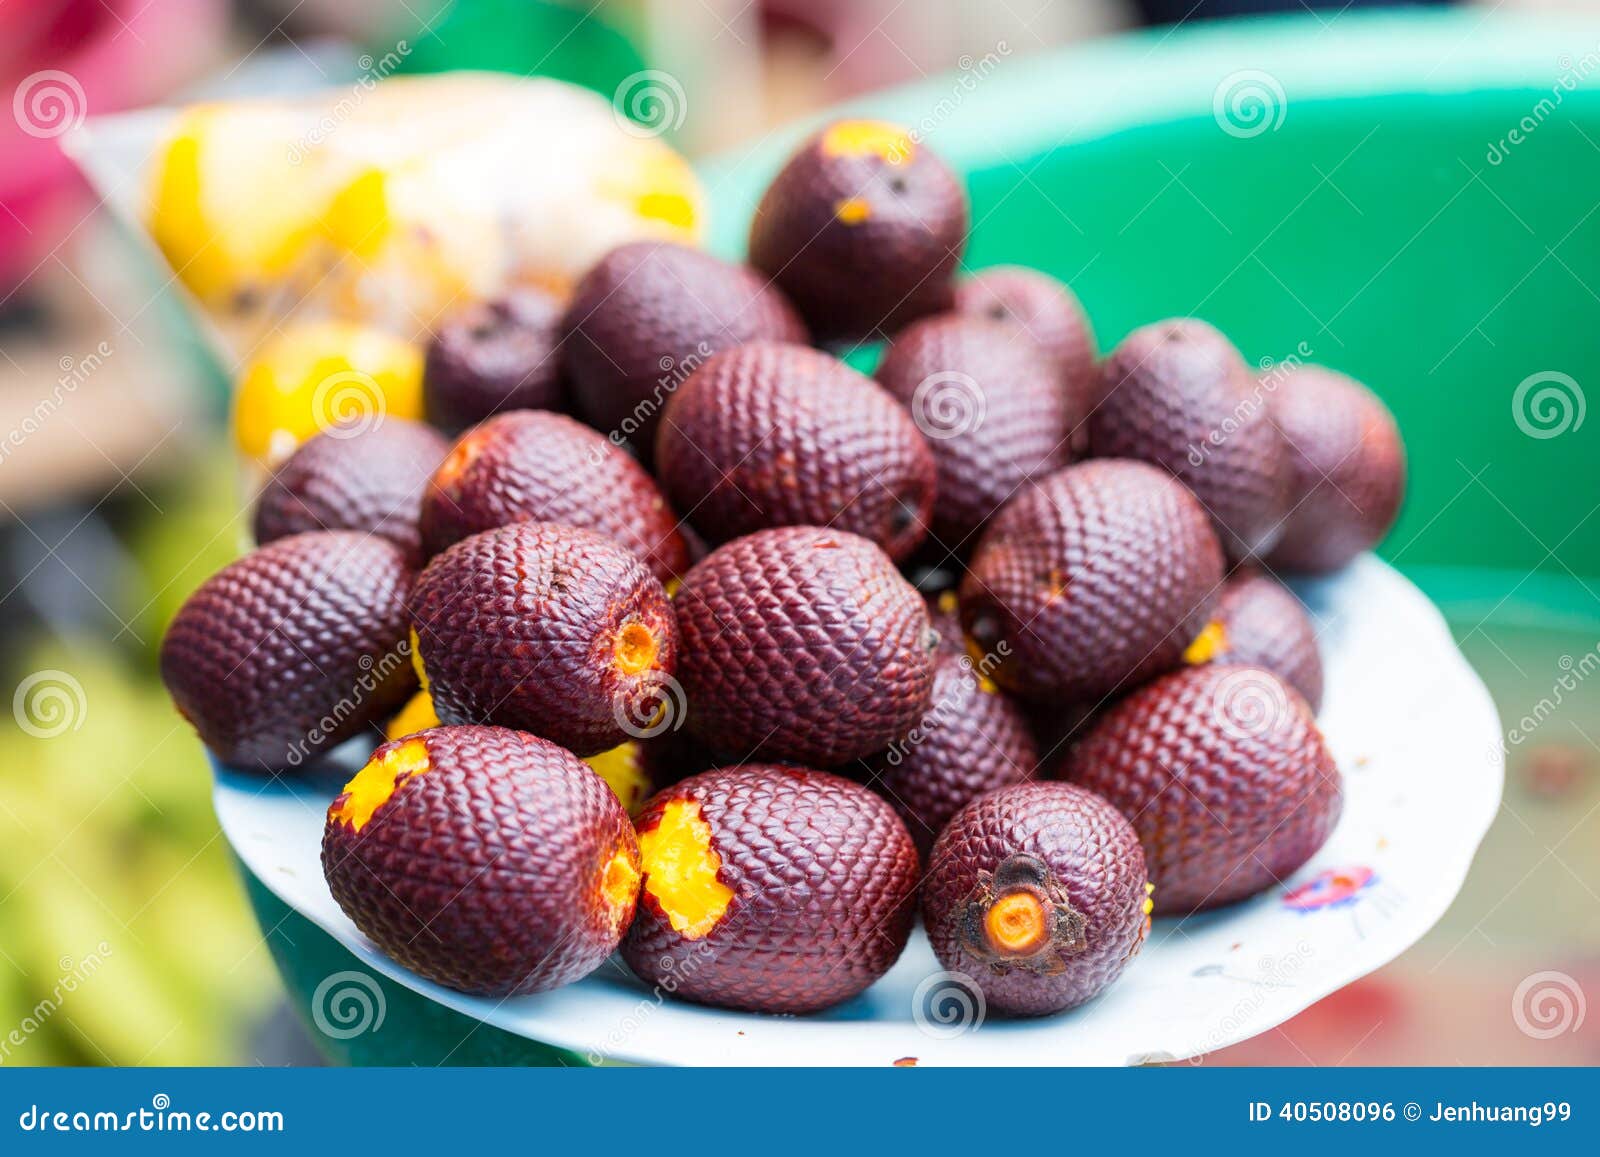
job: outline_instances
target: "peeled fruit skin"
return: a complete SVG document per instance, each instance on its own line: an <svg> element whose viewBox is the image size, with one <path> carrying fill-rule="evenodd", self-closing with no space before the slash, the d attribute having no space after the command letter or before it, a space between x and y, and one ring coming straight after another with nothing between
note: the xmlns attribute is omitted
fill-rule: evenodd
<svg viewBox="0 0 1600 1157"><path fill-rule="evenodd" d="M906 733L929 706L937 641L924 601L876 546L857 536L810 526L760 531L719 548L688 572L674 599L681 636L677 674L688 697L688 729L709 746L742 759L754 756L829 768L873 753Z"/></svg>
<svg viewBox="0 0 1600 1157"><path fill-rule="evenodd" d="M776 176L758 204L749 235L749 260L788 294L819 340L852 341L877 333L886 336L919 317L949 309L953 302L952 278L965 246L969 214L965 189L949 167L901 128L882 122L844 121L825 128L805 143Z"/></svg>
<svg viewBox="0 0 1600 1157"><path fill-rule="evenodd" d="M1317 366L1301 366L1290 370L1272 394L1269 412L1287 448L1290 510L1284 533L1268 559L1274 568L1311 573L1325 573L1342 568L1358 554L1380 542L1393 524L1404 496L1407 471L1404 446L1394 416L1368 388L1345 376Z"/></svg>
<svg viewBox="0 0 1600 1157"><path fill-rule="evenodd" d="M426 978L462 992L507 997L548 990L581 978L598 968L615 949L635 910L639 872L638 846L629 819L605 782L568 751L537 737L498 727L438 727L379 747L369 764L331 805L322 840L322 867L334 899L363 933L393 959Z"/></svg>
<svg viewBox="0 0 1600 1157"><path fill-rule="evenodd" d="M648 473L621 449L569 417L544 411L518 411L497 415L463 435L434 476L422 499L421 526L424 547L430 556L472 534L521 521L558 522L603 533L642 558L663 583L688 569L688 551L672 509Z"/></svg>
<svg viewBox="0 0 1600 1157"><path fill-rule="evenodd" d="M177 612L160 646L161 676L178 709L218 760L239 768L272 772L301 766L399 707L417 684L406 651L407 621L403 604L413 577L403 550L385 538L348 531L324 531L295 535L275 541L232 563L202 584Z"/></svg>
<svg viewBox="0 0 1600 1157"><path fill-rule="evenodd" d="M1289 589L1268 575L1248 567L1230 577L1222 587L1213 622L1190 649L1203 654L1185 655L1192 662L1212 661L1221 663L1262 667L1276 674L1304 697L1314 713L1320 708L1323 690L1323 673L1315 628L1305 608Z"/></svg>
<svg viewBox="0 0 1600 1157"><path fill-rule="evenodd" d="M678 244L641 242L615 248L584 276L567 311L563 354L577 414L595 428L630 442L648 460L666 400L695 368L717 352L752 341L773 340L806 343L808 330L785 298L765 278L745 266L726 263L702 251Z"/></svg>
<svg viewBox="0 0 1600 1157"><path fill-rule="evenodd" d="M862 763L861 774L867 784L890 802L905 823L919 850L925 857L942 828L959 809L984 792L1034 778L1039 756L1026 715L975 668L969 657L941 649L935 670L930 709L909 733Z"/></svg>
<svg viewBox="0 0 1600 1157"><path fill-rule="evenodd" d="M1158 913L1186 913L1238 901L1288 877L1311 858L1330 836L1342 810L1342 778L1306 703L1293 689L1265 669L1228 665L1208 665L1169 674L1137 690L1104 714L1062 767L1066 779L1105 797L1130 819L1146 852Z"/></svg>
<svg viewBox="0 0 1600 1157"><path fill-rule="evenodd" d="M1138 462L1098 459L1068 467L1019 494L992 520L980 542L960 591L962 621L975 653L1004 655L992 674L998 684L1039 703L1090 702L1178 665L1186 647L1206 623L1224 575L1222 553L1202 507L1182 485L1162 470Z"/></svg>
<svg viewBox="0 0 1600 1157"><path fill-rule="evenodd" d="M886 802L862 786L835 775L789 767L754 764L704 772L654 796L637 819L646 872L637 915L623 943L621 956L640 978L687 1000L732 1009L773 1013L807 1013L830 1007L862 992L892 967L907 943L912 925L919 868L917 852L903 824ZM652 834L686 817L698 825L715 863L716 918L673 922L673 911L688 915L666 877L665 857L651 852Z"/></svg>
<svg viewBox="0 0 1600 1157"><path fill-rule="evenodd" d="M423 678L440 720L448 724L485 723L527 730L587 757L619 745L630 737L626 722L642 727L657 714L678 657L678 633L666 592L638 558L599 533L553 523L519 523L469 537L434 558L418 577L407 606L414 627Z"/></svg>
<svg viewBox="0 0 1600 1157"><path fill-rule="evenodd" d="M306 441L270 476L257 499L254 520L255 541L262 544L296 533L319 530L355 530L384 536L403 548L414 566L422 560L418 526L422 497L427 481L449 450L446 440L426 426L393 417L374 427L329 430Z"/></svg>
<svg viewBox="0 0 1600 1157"><path fill-rule="evenodd" d="M1148 324L1128 335L1103 364L1102 397L1090 421L1090 441L1095 456L1133 458L1164 467L1184 482L1208 511L1230 561L1267 554L1281 533L1289 504L1286 452L1268 415L1266 395L1230 341L1210 325L1191 318Z"/></svg>
<svg viewBox="0 0 1600 1157"><path fill-rule="evenodd" d="M1041 1015L1068 1009L1089 1000L1115 981L1138 951L1149 929L1146 862L1133 828L1108 802L1071 784L1040 782L1011 786L979 797L956 814L933 847L922 889L922 912L930 941L943 968L969 976L982 992L989 1008L1016 1015Z"/></svg>
<svg viewBox="0 0 1600 1157"><path fill-rule="evenodd" d="M557 296L532 287L519 289L497 301L471 304L439 325L425 351L422 386L424 408L429 422L445 430L460 431L499 412L525 409L558 410L565 404L560 350L564 304Z"/></svg>
<svg viewBox="0 0 1600 1157"><path fill-rule="evenodd" d="M656 471L669 498L709 540L723 541L773 526L826 525L873 539L899 562L923 539L935 497L936 471L932 452L907 411L876 383L824 353L797 345L761 341L716 355L693 373L672 397L657 435Z"/></svg>
<svg viewBox="0 0 1600 1157"><path fill-rule="evenodd" d="M965 554L988 519L1021 487L1070 463L1073 432L1088 417L1090 401L1081 379L1075 392L1067 386L1050 360L1035 345L999 322L953 314L942 314L916 322L897 335L875 374L878 381L908 409L926 438L937 466L937 497L932 516L932 537L947 551Z"/></svg>

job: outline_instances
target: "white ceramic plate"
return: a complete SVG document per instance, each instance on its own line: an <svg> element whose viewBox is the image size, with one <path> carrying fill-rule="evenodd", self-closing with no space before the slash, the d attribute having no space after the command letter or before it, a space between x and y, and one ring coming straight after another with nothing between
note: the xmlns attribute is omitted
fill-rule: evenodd
<svg viewBox="0 0 1600 1157"><path fill-rule="evenodd" d="M1321 623L1327 685L1321 721L1346 779L1345 813L1330 843L1287 885L1227 909L1188 918L1157 920L1143 951L1116 986L1091 1004L1051 1019L1013 1020L982 1016L966 987L942 974L919 928L898 965L866 994L826 1014L801 1018L728 1013L659 999L614 960L585 981L551 993L496 1001L465 996L422 980L375 951L335 905L319 868L324 811L342 780L264 785L258 777L219 772L214 799L223 830L247 868L280 898L340 941L367 967L469 1016L598 1061L674 1064L884 1065L908 1057L923 1065L1129 1064L1194 1057L1265 1032L1329 993L1382 966L1420 938L1438 920L1457 893L1500 800L1504 766L1496 711L1483 685L1461 656L1436 609L1407 580L1366 556L1335 579L1304 584L1298 591Z"/></svg>

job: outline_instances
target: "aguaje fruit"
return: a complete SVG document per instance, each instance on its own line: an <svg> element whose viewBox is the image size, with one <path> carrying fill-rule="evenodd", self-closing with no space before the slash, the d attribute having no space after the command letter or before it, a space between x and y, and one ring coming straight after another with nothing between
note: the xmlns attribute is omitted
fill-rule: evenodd
<svg viewBox="0 0 1600 1157"><path fill-rule="evenodd" d="M665 591L636 556L596 532L550 523L520 523L469 537L436 557L419 575L407 605L415 633L416 659L440 721L451 724L489 723L531 731L586 757L614 747L629 739L629 728L645 727L666 704L678 650L678 633Z"/></svg>
<svg viewBox="0 0 1600 1157"><path fill-rule="evenodd" d="M385 538L349 531L305 533L279 539L234 562L202 584L181 607L167 631L160 649L161 676L176 706L219 760L242 768L274 771L299 767L402 705L416 683L407 655L404 601L413 576L402 548Z"/></svg>
<svg viewBox="0 0 1600 1157"><path fill-rule="evenodd" d="M1289 506L1285 449L1268 416L1265 395L1234 346L1212 326L1191 318L1154 323L1131 332L1103 364L1103 395L1090 421L1090 443L1096 456L1132 458L1154 463L1172 472L1190 488L1209 513L1226 552L1234 561L1269 550L1281 532Z"/></svg>
<svg viewBox="0 0 1600 1157"><path fill-rule="evenodd" d="M719 542L773 526L825 525L873 539L898 561L906 557L924 537L935 494L935 460L911 416L879 385L826 354L796 344L752 343L715 356L691 376L670 400L657 439L656 464L660 481L672 503L710 540Z"/></svg>
<svg viewBox="0 0 1600 1157"><path fill-rule="evenodd" d="M829 1007L862 992L894 964L907 943L913 918L919 865L917 852L904 826L886 802L863 787L835 775L781 766L748 765L698 774L653 797L636 821L644 876L638 914L621 947L624 960L641 979L691 1001L740 1010L803 1014Z"/></svg>
<svg viewBox="0 0 1600 1157"><path fill-rule="evenodd" d="M1177 665L1185 649L1204 625L1223 577L1223 557L1203 509L1188 490L1165 472L1140 462L1095 460L1068 467L1019 494L989 523L960 591L963 624L977 653L1004 655L992 675L999 684L1040 702L1091 701Z"/></svg>
<svg viewBox="0 0 1600 1157"><path fill-rule="evenodd" d="M1393 415L1369 389L1350 378L1320 367L1302 366L1288 371L1271 395L1270 414L1287 447L1290 511L1282 537L1268 560L1276 568L1320 574L1337 569L1382 540L1394 522L1405 493L1406 463L1403 443Z"/></svg>
<svg viewBox="0 0 1600 1157"><path fill-rule="evenodd" d="M430 556L472 534L521 521L558 522L603 533L639 556L663 583L688 568L688 551L672 509L649 475L628 454L571 418L550 412L520 411L496 416L464 434L434 474L422 500L421 527L425 550Z"/></svg>
<svg viewBox="0 0 1600 1157"><path fill-rule="evenodd" d="M569 307L564 355L576 412L594 427L633 446L648 460L666 400L695 368L717 352L756 340L808 341L807 329L783 295L749 267L726 263L698 249L669 243L639 242L614 249L584 276Z"/></svg>
<svg viewBox="0 0 1600 1157"><path fill-rule="evenodd" d="M808 140L776 176L757 207L749 235L750 263L773 278L800 310L819 340L851 341L876 333L886 336L917 317L948 309L954 300L951 280L965 246L969 211L963 187L949 167L900 127L880 122L855 120L835 123Z"/></svg>
<svg viewBox="0 0 1600 1157"><path fill-rule="evenodd" d="M449 444L438 434L424 425L392 417L372 427L337 427L308 439L269 477L257 499L254 517L255 541L262 544L297 533L321 530L351 530L380 535L397 543L417 565L422 560L418 522L426 481L446 455Z"/></svg>
<svg viewBox="0 0 1600 1157"><path fill-rule="evenodd" d="M989 268L956 283L954 308L960 314L994 321L1026 336L1054 360L1067 390L1090 399L1091 403L1098 400L1098 381L1095 338L1082 305L1068 287L1051 276L1024 267L1004 266Z"/></svg>
<svg viewBox="0 0 1600 1157"><path fill-rule="evenodd" d="M813 527L761 531L721 547L689 571L674 599L682 640L677 674L688 697L688 728L710 747L740 759L754 755L815 766L835 766L877 751L909 731L929 705L937 640L923 599L876 546L855 535Z"/></svg>
<svg viewBox="0 0 1600 1157"><path fill-rule="evenodd" d="M860 778L889 801L904 821L920 852L925 854L952 815L981 793L1033 778L1039 756L1026 715L966 656L941 648L936 664L929 709L913 728L882 751L861 762Z"/></svg>
<svg viewBox="0 0 1600 1157"><path fill-rule="evenodd" d="M922 890L922 912L932 946L943 968L972 978L991 1009L1019 1015L1047 1015L1088 1001L1116 980L1139 949L1149 928L1149 889L1145 860L1133 828L1108 802L1071 784L1044 782L1015 785L984 795L956 813L934 846Z"/></svg>
<svg viewBox="0 0 1600 1157"><path fill-rule="evenodd" d="M1310 859L1331 834L1342 808L1342 778L1304 700L1277 676L1257 667L1209 665L1169 674L1137 690L1103 714L1087 737L1073 749L1063 768L1067 779L1105 797L1130 819L1145 850L1158 913L1184 913L1237 901L1287 877Z"/></svg>
<svg viewBox="0 0 1600 1157"><path fill-rule="evenodd" d="M322 867L333 897L362 933L392 958L425 978L458 990L487 996L508 996L549 990L589 975L615 950L634 913L640 878L639 850L631 824L611 789L574 755L540 738L499 727L445 726L384 744L329 807L322 842Z"/></svg>
<svg viewBox="0 0 1600 1157"><path fill-rule="evenodd" d="M1302 604L1283 584L1254 568L1244 568L1225 581L1212 620L1185 652L1185 661L1194 664L1210 662L1262 667L1278 675L1304 697L1314 713L1320 708L1323 689L1323 670L1314 625Z"/></svg>
<svg viewBox="0 0 1600 1157"><path fill-rule="evenodd" d="M1037 347L998 322L944 313L915 323L897 335L876 372L877 380L907 408L926 439L937 466L937 500L932 513L932 534L947 551L966 553L989 518L1021 487L1066 465L1071 460L1070 443L1074 431L1089 415L1089 397L1082 389L1068 389L1056 367Z"/></svg>
<svg viewBox="0 0 1600 1157"><path fill-rule="evenodd" d="M443 321L434 333L425 352L422 385L424 411L430 424L457 432L500 412L524 409L555 410L565 405L560 350L564 305L557 297L537 288L520 288L501 300L470 304Z"/></svg>

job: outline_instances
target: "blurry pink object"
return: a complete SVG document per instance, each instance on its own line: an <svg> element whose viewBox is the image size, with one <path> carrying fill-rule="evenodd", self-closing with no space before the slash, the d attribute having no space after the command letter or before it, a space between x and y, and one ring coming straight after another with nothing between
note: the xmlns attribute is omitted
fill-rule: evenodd
<svg viewBox="0 0 1600 1157"><path fill-rule="evenodd" d="M105 113L150 102L211 63L210 54L224 31L225 9L220 0L9 0L0 6L0 166L0 294L7 294L35 263L67 234L87 207L87 186L60 149L60 139L91 114Z"/></svg>
<svg viewBox="0 0 1600 1157"><path fill-rule="evenodd" d="M1355 902L1362 890L1376 882L1375 873L1369 867L1358 866L1349 868L1324 870L1307 882L1284 894L1283 903L1288 907L1302 911L1308 911L1351 904Z"/></svg>

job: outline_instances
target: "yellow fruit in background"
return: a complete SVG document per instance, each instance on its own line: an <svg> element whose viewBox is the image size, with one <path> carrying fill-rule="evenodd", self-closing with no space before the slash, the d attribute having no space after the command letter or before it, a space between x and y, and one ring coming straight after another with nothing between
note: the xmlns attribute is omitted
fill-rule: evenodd
<svg viewBox="0 0 1600 1157"><path fill-rule="evenodd" d="M428 692L423 690L417 692L391 719L385 729L385 740L399 739L436 726L440 723Z"/></svg>
<svg viewBox="0 0 1600 1157"><path fill-rule="evenodd" d="M292 323L258 350L239 379L234 408L234 435L241 452L260 463L276 462L302 441L331 426L374 426L388 417L422 419L421 377L423 356L416 345L374 328L337 320Z"/></svg>

